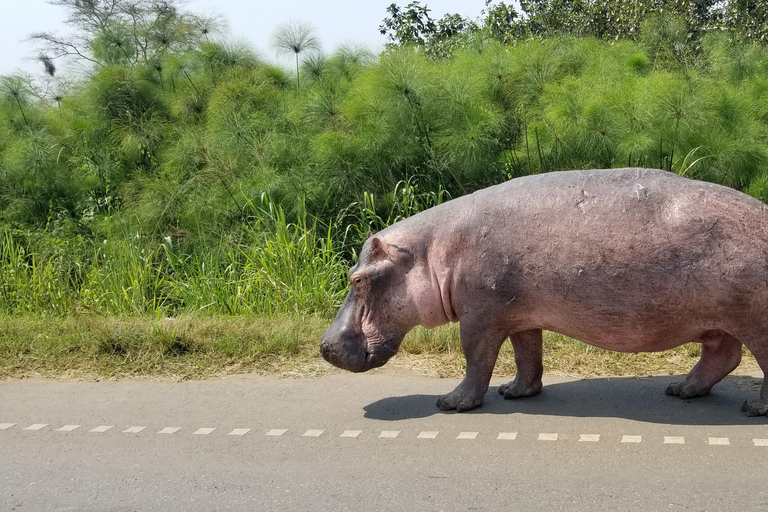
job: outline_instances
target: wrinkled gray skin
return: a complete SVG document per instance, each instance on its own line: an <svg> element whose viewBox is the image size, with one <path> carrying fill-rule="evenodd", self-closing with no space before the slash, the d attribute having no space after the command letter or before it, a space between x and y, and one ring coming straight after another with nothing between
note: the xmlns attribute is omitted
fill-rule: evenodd
<svg viewBox="0 0 768 512"><path fill-rule="evenodd" d="M669 349L691 341L702 343L702 357L683 382L672 383L665 392L685 398L703 396L740 363L742 343L752 351L764 373L768 370L768 215L764 203L726 187L691 180L666 172L641 168L559 172L519 178L443 204L404 220L367 239L357 264L349 270L350 291L334 322L322 336L321 351L326 361L356 373L383 365L398 349L405 334L418 324L429 328L460 320L461 343L467 362L467 375L458 387L438 400L439 409L466 411L481 405L502 343L509 337L514 348L517 370L515 379L498 390L506 399L536 395L542 387L542 329L558 332L601 348L625 352L649 352ZM747 401L742 408L750 417L768 412L768 379L764 379L759 399Z"/></svg>

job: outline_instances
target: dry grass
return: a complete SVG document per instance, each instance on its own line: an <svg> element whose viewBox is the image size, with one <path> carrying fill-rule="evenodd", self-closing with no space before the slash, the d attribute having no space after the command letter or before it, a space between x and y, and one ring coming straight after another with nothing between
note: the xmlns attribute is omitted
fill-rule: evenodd
<svg viewBox="0 0 768 512"><path fill-rule="evenodd" d="M687 344L668 351L652 353L622 353L605 350L580 342L557 333L544 332L544 369L547 374L581 377L611 376L626 375L640 376L687 373L699 359L702 347L698 344ZM409 367L426 376L453 377L463 376L465 369L465 361L461 351L458 325L453 324L428 331L424 329L415 329L405 339L398 358L389 363ZM494 375L515 375L514 353L509 342L502 346L496 365ZM744 347L744 357L738 371L754 371L759 368L750 352Z"/></svg>
<svg viewBox="0 0 768 512"><path fill-rule="evenodd" d="M185 317L177 319L105 318L91 315L64 318L16 317L0 318L0 378L46 377L88 379L139 377L159 377L183 380L246 372L290 376L309 376L336 371L319 357L318 342L329 320L316 317ZM686 345L670 351L650 354L624 354L598 349L554 333L545 333L544 365L546 373L587 377L611 375L643 375L685 373L699 360L699 345ZM428 331L418 328L408 335L399 354L385 368L389 372L405 371L429 376L454 377L463 375L465 366L456 324ZM495 369L498 376L515 374L514 356L510 343L505 343ZM754 359L747 352L741 370L756 370Z"/></svg>
<svg viewBox="0 0 768 512"><path fill-rule="evenodd" d="M60 318L0 318L0 378L20 378L34 376L95 379L146 376L192 379L228 374L251 372L275 374L312 374L323 370L318 360L316 346L326 322L315 317L300 318L194 317L155 320L143 318L106 318L90 316Z"/></svg>

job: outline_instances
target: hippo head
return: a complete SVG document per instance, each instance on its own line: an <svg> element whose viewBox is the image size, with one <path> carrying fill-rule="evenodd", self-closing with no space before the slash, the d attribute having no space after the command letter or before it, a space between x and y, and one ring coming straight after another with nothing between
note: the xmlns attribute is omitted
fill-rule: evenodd
<svg viewBox="0 0 768 512"><path fill-rule="evenodd" d="M414 257L409 250L386 243L379 238L370 236L360 254L359 262L349 270L350 288L345 300L334 321L324 333L321 343L321 353L326 360L336 366L354 372L361 372L384 365L397 351L406 333L419 322L415 307L407 289L407 277L414 265Z"/></svg>

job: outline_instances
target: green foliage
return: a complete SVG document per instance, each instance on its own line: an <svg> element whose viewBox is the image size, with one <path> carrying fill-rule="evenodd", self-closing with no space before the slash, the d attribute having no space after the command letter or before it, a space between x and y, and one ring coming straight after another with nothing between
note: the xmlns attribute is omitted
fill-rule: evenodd
<svg viewBox="0 0 768 512"><path fill-rule="evenodd" d="M724 9L723 19L723 24L739 39L743 41L759 41L764 43L768 42L768 6L765 2L758 0L730 0Z"/></svg>
<svg viewBox="0 0 768 512"><path fill-rule="evenodd" d="M528 38L548 38L562 36L594 37L605 40L636 40L641 36L675 43L674 52L689 57L699 51L698 43L701 37L709 33L727 31L738 40L764 43L768 41L768 8L764 2L756 0L525 0L519 1L520 15L508 4L486 0L486 7L475 21L451 13L438 20L431 18L428 7L415 0L404 7L392 3L387 9L387 16L378 30L389 39L388 48L399 46L412 46L434 57L441 58L452 55L457 49L475 41L489 38L508 44Z"/></svg>
<svg viewBox="0 0 768 512"><path fill-rule="evenodd" d="M522 28L518 22L518 14L513 7L502 2L495 5L491 5L491 0L486 0L487 9L483 13L483 28L491 38L506 44L511 43L521 35Z"/></svg>
<svg viewBox="0 0 768 512"><path fill-rule="evenodd" d="M404 9L393 3L387 9L388 16L383 21L379 28L379 32L387 37L387 47L391 49L401 46L409 46L425 51L427 55L437 58L442 58L450 56L462 45L463 40L462 35L475 32L479 29L476 23L457 14L447 14L438 20L434 20L429 14L430 10L426 5L422 6L420 1L412 1ZM507 28L509 21L507 13L495 12L494 27L498 29Z"/></svg>
<svg viewBox="0 0 768 512"><path fill-rule="evenodd" d="M301 88L293 86L293 74L267 64L243 44L211 41L196 29L145 60L128 33L125 59L96 52L100 62L86 78L63 90L55 103L24 77L3 77L0 86L0 310L13 313L94 311L105 314L174 315L193 312L234 314L332 313L346 287L345 272L367 234L443 201L521 175L566 169L635 166L657 167L727 185L768 201L768 48L725 33L701 37L694 49L689 43L691 16L710 16L688 10L651 17L635 31L637 41L590 37L507 38L506 31L522 24L510 6L490 3L476 28L453 31L438 44L422 32L404 32L415 46L394 45L378 57L351 45L329 54L314 52L299 62ZM405 10L389 10L398 31L414 24L438 32L447 26L430 19L426 8L415 2ZM534 20L549 27L571 22L552 11L555 1L523 3L529 33ZM182 30L178 16L169 18L167 29ZM581 7L610 9L607 5L589 1ZM638 0L635 14L652 4ZM93 51L101 44L95 31Z"/></svg>

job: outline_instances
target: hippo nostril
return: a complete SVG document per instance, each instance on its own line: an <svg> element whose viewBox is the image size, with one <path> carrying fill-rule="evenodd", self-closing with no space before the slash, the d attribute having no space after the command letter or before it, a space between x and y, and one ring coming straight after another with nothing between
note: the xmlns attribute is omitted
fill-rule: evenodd
<svg viewBox="0 0 768 512"><path fill-rule="evenodd" d="M329 344L324 340L321 343L320 348L321 354L326 361L329 361L330 356L331 352L331 348Z"/></svg>

